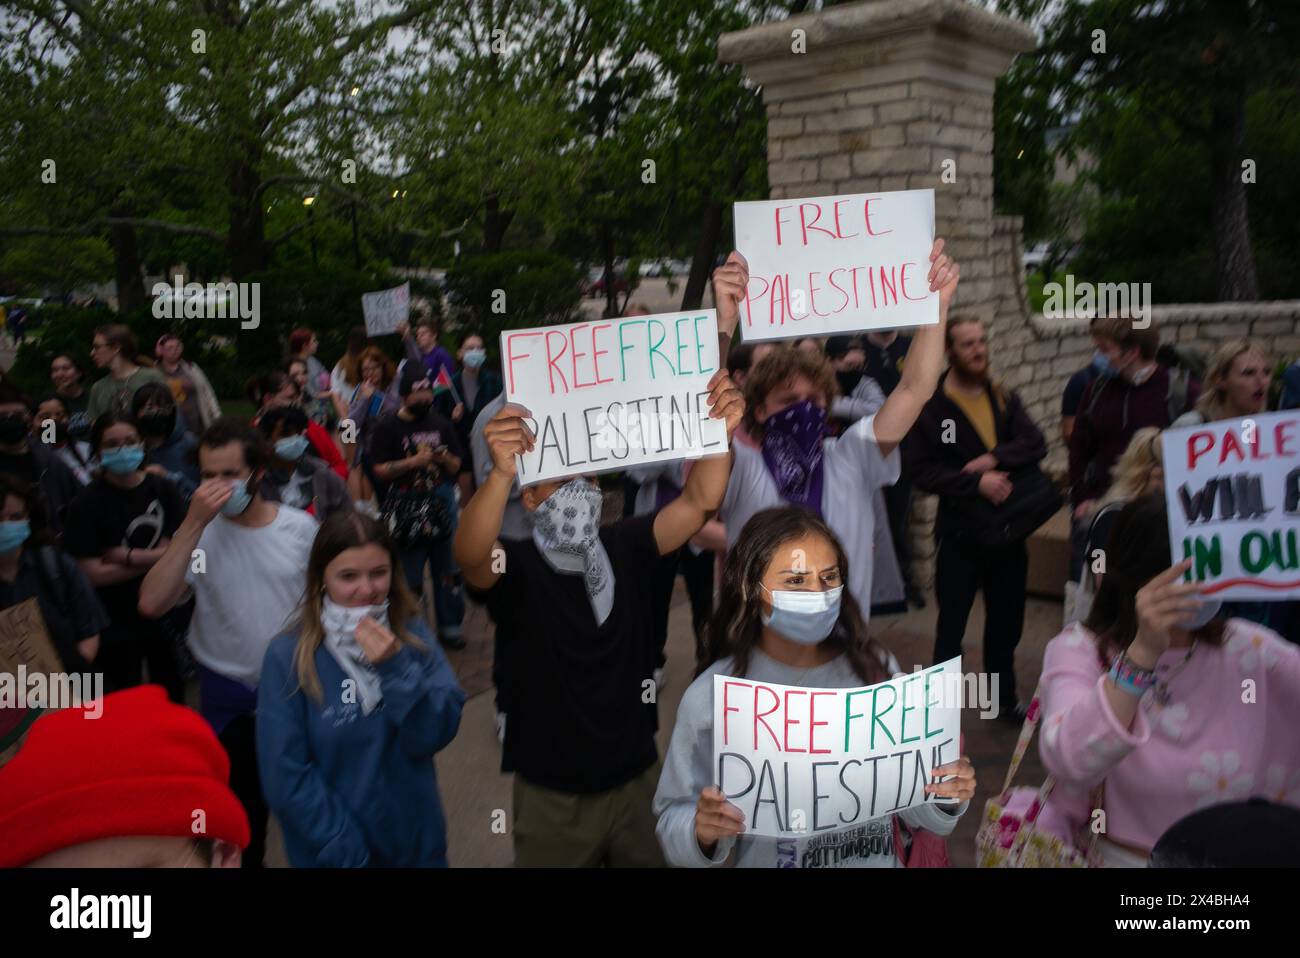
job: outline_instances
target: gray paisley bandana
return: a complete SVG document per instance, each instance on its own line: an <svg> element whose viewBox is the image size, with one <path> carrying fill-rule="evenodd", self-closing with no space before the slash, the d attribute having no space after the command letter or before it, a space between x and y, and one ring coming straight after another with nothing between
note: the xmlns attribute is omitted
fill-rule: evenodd
<svg viewBox="0 0 1300 958"><path fill-rule="evenodd" d="M600 520L603 498L599 489L585 480L578 478L570 481L553 492L533 513L533 540L549 565L557 572L583 575L585 587L597 624L603 625L611 612L614 594L614 575L608 555L599 537Z"/></svg>

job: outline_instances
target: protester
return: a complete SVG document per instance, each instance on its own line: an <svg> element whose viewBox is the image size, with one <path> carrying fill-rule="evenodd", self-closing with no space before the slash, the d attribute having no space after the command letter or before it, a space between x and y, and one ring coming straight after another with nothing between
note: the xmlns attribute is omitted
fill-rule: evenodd
<svg viewBox="0 0 1300 958"><path fill-rule="evenodd" d="M361 379L360 358L367 345L368 337L364 327L359 326L352 328L348 335L346 351L335 366L331 374L331 388L333 393L346 404Z"/></svg>
<svg viewBox="0 0 1300 958"><path fill-rule="evenodd" d="M41 443L53 450L74 475L81 486L89 484L93 477L92 455L89 443L73 439L70 434L70 416L67 402L55 392L39 398L31 428L32 441ZM52 438L52 442L46 442L46 438Z"/></svg>
<svg viewBox="0 0 1300 958"><path fill-rule="evenodd" d="M1109 362L1094 334L1093 339L1095 348L1094 353L1088 365L1072 374L1068 380L1062 395L1061 410L1061 434L1064 442L1068 448L1078 411L1080 400L1085 389L1098 377L1111 374ZM1090 333L1095 333L1096 327L1103 317L1095 316L1090 320L1089 327Z"/></svg>
<svg viewBox="0 0 1300 958"><path fill-rule="evenodd" d="M258 415L271 407L284 405L301 405L303 394L296 383L286 373L276 370L251 380L248 387L248 395L258 409ZM342 478L348 477L349 468L341 452L339 443L323 428L309 419L306 434L317 456ZM258 422L256 416L252 424Z"/></svg>
<svg viewBox="0 0 1300 958"><path fill-rule="evenodd" d="M239 867L241 850L249 844L249 825L242 807L229 787L230 761L209 727L189 709L170 703L160 687L147 686L108 695L91 703L47 712L35 721L19 753L0 770L0 867L107 868L178 867Z"/></svg>
<svg viewBox="0 0 1300 958"><path fill-rule="evenodd" d="M164 382L163 377L145 357L139 355L135 336L126 325L107 325L96 329L92 341L91 357L98 368L106 370L108 374L91 386L86 415L92 423L106 412L124 414L129 412L132 398L136 390L147 382Z"/></svg>
<svg viewBox="0 0 1300 958"><path fill-rule="evenodd" d="M300 358L291 358L284 363L284 371L297 387L300 398L300 404L309 419L332 436L337 432L340 421L348 416L348 405L331 390L320 390L313 397L307 389L309 381L308 364Z"/></svg>
<svg viewBox="0 0 1300 958"><path fill-rule="evenodd" d="M902 380L905 362L910 353L913 337L898 333L897 329L871 330L865 334L864 350L865 354L864 374L876 381L888 397Z"/></svg>
<svg viewBox="0 0 1300 958"><path fill-rule="evenodd" d="M1043 718L1040 746L1043 762L1058 784L1053 796L1076 822L1093 815L1086 794L1102 784L1106 827L1097 846L1107 867L1144 867L1157 839L1175 822L1196 808L1257 795L1300 806L1293 773L1298 746L1294 704L1300 697L1300 649L1254 623L1218 617L1219 601L1197 595L1200 583L1184 581L1191 559L1172 566L1165 498L1153 495L1127 504L1116 521L1107 551L1107 568L1087 620L1070 625L1047 645L1041 679Z"/></svg>
<svg viewBox="0 0 1300 958"><path fill-rule="evenodd" d="M255 745L257 687L267 646L302 599L309 552L317 529L316 521L301 511L265 500L259 489L270 456L261 434L240 420L223 416L199 438L198 459L202 481L162 557L143 580L138 607L144 616L154 618L168 613L191 589L196 599L188 644L199 665L199 710L212 726L231 757L232 786L248 813L253 834L243 863L245 867L261 867L265 849L266 813L258 775Z"/></svg>
<svg viewBox="0 0 1300 958"><path fill-rule="evenodd" d="M466 507L456 536L455 553L471 586L486 592L489 609L509 641L500 643L510 720L505 729L502 770L514 772L514 844L517 866L657 865L664 859L655 841L651 799L658 776L654 714L644 697L656 650L649 582L661 557L680 549L702 526L724 496L731 460L726 454L698 460L681 494L652 517L637 517L600 527L603 497L595 483L583 477L537 483L522 490L522 501L534 518L534 531L528 540L500 539L503 513L516 477L516 456L534 448L536 440L523 421L529 411L509 403L484 428L495 466ZM743 399L721 370L709 381L709 417L725 420L729 439L743 411Z"/></svg>
<svg viewBox="0 0 1300 958"><path fill-rule="evenodd" d="M289 358L303 360L307 365L308 378L305 387L305 398L312 399L319 393L329 389L330 375L315 354L319 347L319 341L313 330L305 327L298 327L291 332L288 343Z"/></svg>
<svg viewBox="0 0 1300 958"><path fill-rule="evenodd" d="M1172 425L1178 427L1230 419L1240 419L1265 412L1272 375L1269 358L1260 344L1247 339L1237 339L1221 344L1210 360L1203 389L1195 407L1177 418Z"/></svg>
<svg viewBox="0 0 1300 958"><path fill-rule="evenodd" d="M778 839L745 835L744 814L715 786L713 676L722 675L807 688L852 688L884 682L901 669L892 655L870 636L856 600L846 588L851 564L845 549L827 524L809 510L789 506L760 510L749 519L727 557L719 605L707 629L708 654L678 707L676 724L654 800L658 837L668 863L679 866L778 867ZM881 837L881 851L874 853L847 829L821 831L814 837L793 838L794 861L804 868L824 860L832 867L897 867L902 863L894 843L894 815L866 822L867 834ZM975 792L975 776L968 757L933 769L933 776L954 775L948 782L925 786L927 795L957 797L958 805L922 805L898 813L906 827L948 836ZM815 859L809 853L813 839L820 850ZM790 568L792 554L803 560Z"/></svg>
<svg viewBox="0 0 1300 958"><path fill-rule="evenodd" d="M450 353L439 343L439 327L436 319L430 317L416 322L413 328L404 322L398 326L407 359L417 364L421 364L428 370L431 380L436 380L439 372L445 368L448 378L456 373L457 365Z"/></svg>
<svg viewBox="0 0 1300 958"><path fill-rule="evenodd" d="M453 420L462 449L467 451L459 478L462 497L467 499L474 489L475 466L471 436L472 428L484 410L503 390L502 378L497 371L485 366L487 354L483 338L476 333L467 332L462 335L458 356L462 367L451 377L451 403L444 401L436 404L439 412ZM461 412L456 415L458 406Z"/></svg>
<svg viewBox="0 0 1300 958"><path fill-rule="evenodd" d="M352 422L355 430L357 450L349 477L349 490L357 503L373 498L375 481L371 448L375 425L385 416L394 414L403 404L396 388L396 368L391 359L380 349L371 345L362 352L360 360L361 380L349 399L348 419Z"/></svg>
<svg viewBox="0 0 1300 958"><path fill-rule="evenodd" d="M182 358L183 342L179 337L171 334L165 334L156 341L155 354L158 358L158 368L172 392L174 400L186 429L195 434L200 433L222 414L214 391L202 370L195 364Z"/></svg>
<svg viewBox="0 0 1300 958"><path fill-rule="evenodd" d="M935 592L939 608L933 661L939 663L962 654L962 643L976 592L984 598L984 666L998 681L1000 718L1021 723L1025 715L1017 700L1013 653L1022 636L1028 568L1027 537L1061 507L1060 497L1037 465L1048 453L1044 437L1028 415L1018 394L992 379L985 328L977 316L964 313L950 318L947 328L948 369L921 414L909 439L909 465L916 487L940 497L935 529L938 546L935 571Z"/></svg>
<svg viewBox="0 0 1300 958"><path fill-rule="evenodd" d="M1089 514L1096 500L1111 483L1111 469L1138 429L1151 426L1163 429L1197 402L1201 386L1193 379L1182 394L1175 388L1176 378L1155 360L1160 337L1153 325L1137 329L1129 318L1112 318L1099 320L1092 331L1100 349L1112 374L1098 377L1084 389L1069 445L1071 496L1076 521Z"/></svg>
<svg viewBox="0 0 1300 958"><path fill-rule="evenodd" d="M1115 465L1112 485L1097 502L1095 510L1089 515L1083 555L1083 567L1079 581L1067 583L1064 624L1086 619L1104 570L1104 557L1115 522L1123 508L1130 502L1145 496L1163 493L1164 474L1161 430L1149 427L1136 431L1128 448Z"/></svg>
<svg viewBox="0 0 1300 958"><path fill-rule="evenodd" d="M433 758L455 736L466 696L419 614L418 603L404 584L397 551L387 530L375 519L349 511L325 520L311 550L303 601L293 625L268 646L258 693L258 758L267 801L284 830L286 850L293 867L414 867L447 865L446 829Z"/></svg>
<svg viewBox="0 0 1300 958"><path fill-rule="evenodd" d="M132 401L131 411L137 422L144 442L146 470L169 480L175 485L183 501L187 503L200 481L194 453L197 446L197 439L185 426L185 421L179 416L173 393L165 384L148 383L138 389Z"/></svg>
<svg viewBox="0 0 1300 958"><path fill-rule="evenodd" d="M102 633L108 622L106 613L95 591L74 559L54 546L38 490L16 477L0 474L0 609L8 609L30 598L36 599L48 633L65 671L71 673L89 673L98 656Z"/></svg>
<svg viewBox="0 0 1300 958"><path fill-rule="evenodd" d="M433 583L433 603L439 641L453 649L463 649L464 596L462 578L452 554L451 540L456 530L458 507L455 484L464 453L452 423L433 409L433 391L428 372L420 363L404 363L398 388L404 404L394 413L382 417L375 425L370 443L383 517L396 538L408 586L417 597L423 593L424 565L428 562Z"/></svg>
<svg viewBox="0 0 1300 958"><path fill-rule="evenodd" d="M174 484L144 470L144 445L138 424L132 416L108 412L95 421L90 445L101 466L99 476L73 499L68 508L63 543L97 591L108 616L96 669L103 672L106 688L116 692L145 682L143 670L147 667L147 680L164 688L173 702L184 701L184 689L170 633L161 622L143 618L137 608L142 580L163 555L182 518L182 502Z"/></svg>
<svg viewBox="0 0 1300 958"><path fill-rule="evenodd" d="M257 427L271 445L273 450L261 487L262 494L269 502L279 502L307 512L322 521L334 513L352 509L352 502L345 483L321 460L309 452L310 443L305 434L309 421L302 409L292 406L272 406L259 417Z"/></svg>
<svg viewBox="0 0 1300 958"><path fill-rule="evenodd" d="M69 414L68 431L71 438L81 441L88 439L92 422L88 414L89 394L84 384L85 370L80 360L68 353L57 353L52 357L50 378L55 392L64 402Z"/></svg>
<svg viewBox="0 0 1300 958"><path fill-rule="evenodd" d="M1300 359L1287 366L1283 374L1283 388L1280 396L1278 409L1285 410L1300 408Z"/></svg>
<svg viewBox="0 0 1300 958"><path fill-rule="evenodd" d="M44 512L52 530L57 534L62 531L64 514L69 504L83 487L72 470L50 444L35 440L32 431L31 405L26 396L8 380L0 380L0 473L12 475L38 487L43 499Z"/></svg>

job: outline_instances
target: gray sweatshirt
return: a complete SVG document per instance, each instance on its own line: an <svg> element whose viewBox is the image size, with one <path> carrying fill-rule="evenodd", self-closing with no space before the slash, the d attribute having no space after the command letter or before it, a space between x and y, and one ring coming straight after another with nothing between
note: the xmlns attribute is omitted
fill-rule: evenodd
<svg viewBox="0 0 1300 958"><path fill-rule="evenodd" d="M745 835L720 840L712 858L705 857L695 837L694 813L701 791L713 784L713 678L715 674L733 675L731 658L715 663L692 683L684 695L677 712L676 723L652 807L658 819L656 832L668 863L681 867L708 867L724 865L732 855L736 867L900 867L894 848L892 815L842 829L783 839ZM768 683L817 688L856 688L864 685L843 655L810 670L783 665L754 648L746 678ZM921 805L898 813L906 825L942 836L950 835L969 802L958 805ZM891 654L886 666L892 675L901 670Z"/></svg>

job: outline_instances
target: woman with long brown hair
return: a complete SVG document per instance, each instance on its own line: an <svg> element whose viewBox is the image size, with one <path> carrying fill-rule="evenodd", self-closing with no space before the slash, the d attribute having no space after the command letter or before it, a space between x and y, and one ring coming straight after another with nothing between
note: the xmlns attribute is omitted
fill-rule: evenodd
<svg viewBox="0 0 1300 958"><path fill-rule="evenodd" d="M706 631L706 660L682 700L654 802L658 836L667 860L676 866L719 866L733 858L736 866L771 867L778 866L778 839L745 835L744 815L713 785L713 677L718 674L786 685L814 688L854 688L885 681L900 670L895 658L869 635L857 600L845 584L850 581L849 556L824 520L803 508L779 507L759 511L750 518L727 557L719 605ZM848 834L863 827L842 830L842 843L834 830L817 832L815 853L806 836L794 840L788 863L805 867L827 862L837 867L891 867L898 864L892 815L866 822L868 842ZM921 805L898 813L907 827L948 835L974 793L975 777L968 757L934 768L934 776L956 776L945 783L925 786L928 794L959 799L959 805Z"/></svg>
<svg viewBox="0 0 1300 958"><path fill-rule="evenodd" d="M448 663L431 636L404 581L394 544L383 524L363 514L345 512L333 514L321 525L310 554L304 597L294 624L267 647L258 694L257 750L263 793L283 828L288 856L294 867L439 867L447 865L445 824L432 757L456 735L465 698Z"/></svg>

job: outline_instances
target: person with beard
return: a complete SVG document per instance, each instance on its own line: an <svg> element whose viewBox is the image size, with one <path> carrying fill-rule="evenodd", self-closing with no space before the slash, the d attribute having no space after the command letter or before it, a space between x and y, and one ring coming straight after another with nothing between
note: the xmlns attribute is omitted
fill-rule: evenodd
<svg viewBox="0 0 1300 958"><path fill-rule="evenodd" d="M175 484L184 502L188 502L199 483L198 469L194 457L197 441L180 416L170 387L161 383L147 383L138 389L132 399L132 413L138 423L144 443L146 471L167 479Z"/></svg>
<svg viewBox="0 0 1300 958"><path fill-rule="evenodd" d="M265 651L302 598L310 551L318 523L303 511L268 501L259 490L271 454L261 434L242 420L222 416L201 435L197 452L201 481L168 547L141 584L138 609L147 619L164 616L192 592L196 603L187 641L199 666L199 709L231 756L231 786L247 811L253 832L243 866L261 868L265 847L267 812L261 789L255 748L257 692Z"/></svg>
<svg viewBox="0 0 1300 958"><path fill-rule="evenodd" d="M0 379L0 472L16 476L39 487L50 528L57 534L63 530L63 518L69 504L83 487L76 476L51 445L33 439L31 432L32 409L28 398L8 380Z"/></svg>
<svg viewBox="0 0 1300 958"><path fill-rule="evenodd" d="M878 529L873 508L862 508L875 490L898 480L899 458L894 453L933 392L941 373L947 312L959 281L960 267L943 253L944 241L937 238L930 253L929 289L939 293L939 321L916 332L901 381L876 414L858 420L836 439L827 439L827 411L837 389L833 371L824 358L809 358L794 350L777 350L755 365L746 381L745 428L760 448L735 444L735 463L721 511L731 548L750 517L762 509L787 504L805 507L825 520L845 545L854 577L846 585L862 607L902 605L903 591L887 529ZM719 329L732 328L744 290L717 298Z"/></svg>
<svg viewBox="0 0 1300 958"><path fill-rule="evenodd" d="M50 447L69 468L83 487L93 480L94 464L90 444L72 437L70 431L71 413L66 400L56 392L38 398L36 410L31 429L31 433L34 440ZM53 432L47 432L52 426ZM52 437L52 442L45 442Z"/></svg>
<svg viewBox="0 0 1300 958"><path fill-rule="evenodd" d="M309 421L303 409L291 406L270 407L259 418L258 429L273 447L273 453L260 490L266 499L304 510L321 522L333 513L352 509L352 501L345 484L324 462L310 452L310 443L305 434Z"/></svg>
<svg viewBox="0 0 1300 958"><path fill-rule="evenodd" d="M169 632L158 622L142 618L137 608L142 579L162 557L182 517L183 505L174 484L143 469L144 447L138 424L130 415L107 413L97 419L91 433L91 447L100 464L99 477L77 495L68 508L63 544L96 589L110 620L102 632L102 645L95 667L104 673L106 689L116 691L137 686L144 680L143 669L147 664L149 682L163 686L173 702L183 702L184 690Z"/></svg>
<svg viewBox="0 0 1300 958"><path fill-rule="evenodd" d="M423 364L407 361L399 373L399 392L403 405L394 413L382 416L375 425L369 444L382 512L396 537L408 585L414 595L422 595L424 566L428 562L433 582L433 603L439 641L451 649L463 649L464 590L461 575L452 554L451 541L457 526L458 507L455 484L465 454L453 423L432 409L434 400L431 377Z"/></svg>
<svg viewBox="0 0 1300 958"><path fill-rule="evenodd" d="M979 317L965 314L952 317L947 328L947 353L950 366L918 420L908 450L913 479L918 488L940 496L936 530L938 541L935 589L939 609L933 662L940 663L960 654L969 613L977 590L983 593L985 607L984 658L986 670L999 676L999 717L1018 722L1025 717L1016 700L1014 651L1022 635L1028 563L1026 540L1031 529L1005 542L997 542L996 530L1007 518L996 509L1006 503L1017 483L1031 484L1043 478L1036 465L1048 452L1043 435L1029 417L1018 395L990 378L986 333ZM993 509L976 507L985 500Z"/></svg>

